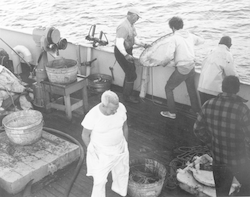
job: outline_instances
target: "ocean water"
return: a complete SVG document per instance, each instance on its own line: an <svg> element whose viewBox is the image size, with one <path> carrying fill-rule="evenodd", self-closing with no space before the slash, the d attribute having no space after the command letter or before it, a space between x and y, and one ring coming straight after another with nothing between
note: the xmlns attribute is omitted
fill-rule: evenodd
<svg viewBox="0 0 250 197"><path fill-rule="evenodd" d="M141 11L141 17L135 25L139 39L147 43L151 43L162 36L171 32L168 26L168 19L174 16L179 16L183 18L184 22L184 27L192 32L205 38L205 44L196 48L197 63L201 63L208 52L216 46L223 35L228 35L232 37L233 44L231 49L240 78L242 82L250 84L250 3L246 0L153 0L93 0L91 1L83 0L0 0L0 13L1 25L21 29L32 30L40 26L46 27L51 26L58 28L61 32L61 36L74 43L90 43L84 38L88 35L91 25L96 25L96 32L95 36L99 38L99 32L103 30L109 42L108 47L112 47L114 43L116 27L126 15L127 11L130 7L135 7ZM141 50L136 50L136 54L140 56Z"/></svg>

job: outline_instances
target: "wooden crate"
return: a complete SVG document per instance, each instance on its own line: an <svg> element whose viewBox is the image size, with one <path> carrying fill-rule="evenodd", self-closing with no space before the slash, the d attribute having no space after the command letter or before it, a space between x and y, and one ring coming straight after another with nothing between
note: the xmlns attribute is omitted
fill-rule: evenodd
<svg viewBox="0 0 250 197"><path fill-rule="evenodd" d="M80 154L79 146L65 140L56 136L43 131L41 140L30 146L19 146L11 144L5 132L0 133L0 187L2 188L10 194L16 194L21 191L30 180L34 179L33 183L37 182L48 175L55 173L57 170L61 169L74 161L79 158Z"/></svg>

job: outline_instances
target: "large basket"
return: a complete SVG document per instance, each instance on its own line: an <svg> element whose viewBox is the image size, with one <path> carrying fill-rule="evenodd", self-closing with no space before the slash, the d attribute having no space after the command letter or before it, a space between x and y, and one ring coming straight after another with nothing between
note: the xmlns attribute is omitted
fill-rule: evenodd
<svg viewBox="0 0 250 197"><path fill-rule="evenodd" d="M138 159L136 160L132 160L130 163L130 175L128 185L128 192L129 196L134 197L158 197L161 192L165 179L165 178L167 171L165 167L165 166L154 160L150 159ZM150 183L141 183L131 178L133 167L137 167L135 166L142 166L144 172L150 172L155 174L159 177L158 181L157 181Z"/></svg>
<svg viewBox="0 0 250 197"><path fill-rule="evenodd" d="M77 65L77 61L69 59L65 59L61 58L63 59L54 60L49 62L48 63L46 67L45 66L49 81L53 83L62 84L69 84L76 81L77 77L78 68Z"/></svg>
<svg viewBox="0 0 250 197"><path fill-rule="evenodd" d="M112 77L110 75L102 74L96 73L98 74L92 74L88 76L88 87L91 91L96 92L103 92L110 89L110 88L112 81Z"/></svg>
<svg viewBox="0 0 250 197"><path fill-rule="evenodd" d="M30 145L34 143L40 139L42 134L43 122L43 117L41 113L41 112L34 110L24 110L20 111L14 112L8 115L3 118L2 123L5 129L7 135L10 141L15 144L20 145Z"/></svg>

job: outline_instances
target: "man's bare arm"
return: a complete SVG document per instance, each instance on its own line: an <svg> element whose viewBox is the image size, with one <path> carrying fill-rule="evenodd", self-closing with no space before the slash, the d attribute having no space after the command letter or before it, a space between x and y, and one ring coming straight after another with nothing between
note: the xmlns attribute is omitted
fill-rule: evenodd
<svg viewBox="0 0 250 197"><path fill-rule="evenodd" d="M90 142L90 138L92 130L89 130L85 128L83 128L82 135L82 139L84 143L86 146L87 148Z"/></svg>
<svg viewBox="0 0 250 197"><path fill-rule="evenodd" d="M123 132L124 136L128 143L128 128L127 121L125 121L123 125Z"/></svg>

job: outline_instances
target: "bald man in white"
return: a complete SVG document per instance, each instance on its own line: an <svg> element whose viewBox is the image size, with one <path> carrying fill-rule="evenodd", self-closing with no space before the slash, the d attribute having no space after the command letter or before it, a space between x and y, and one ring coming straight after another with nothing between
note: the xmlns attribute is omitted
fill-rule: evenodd
<svg viewBox="0 0 250 197"><path fill-rule="evenodd" d="M102 93L101 102L92 108L85 117L82 123L83 129L82 138L87 148L87 156L86 160L87 166L87 176L93 176L94 183L91 197L105 197L106 195L105 186L107 181L107 177L110 171L113 179L112 190L122 196L126 196L127 192L129 171L129 156L127 140L128 140L128 131L126 109L124 105L120 103L117 95L109 90Z"/></svg>

